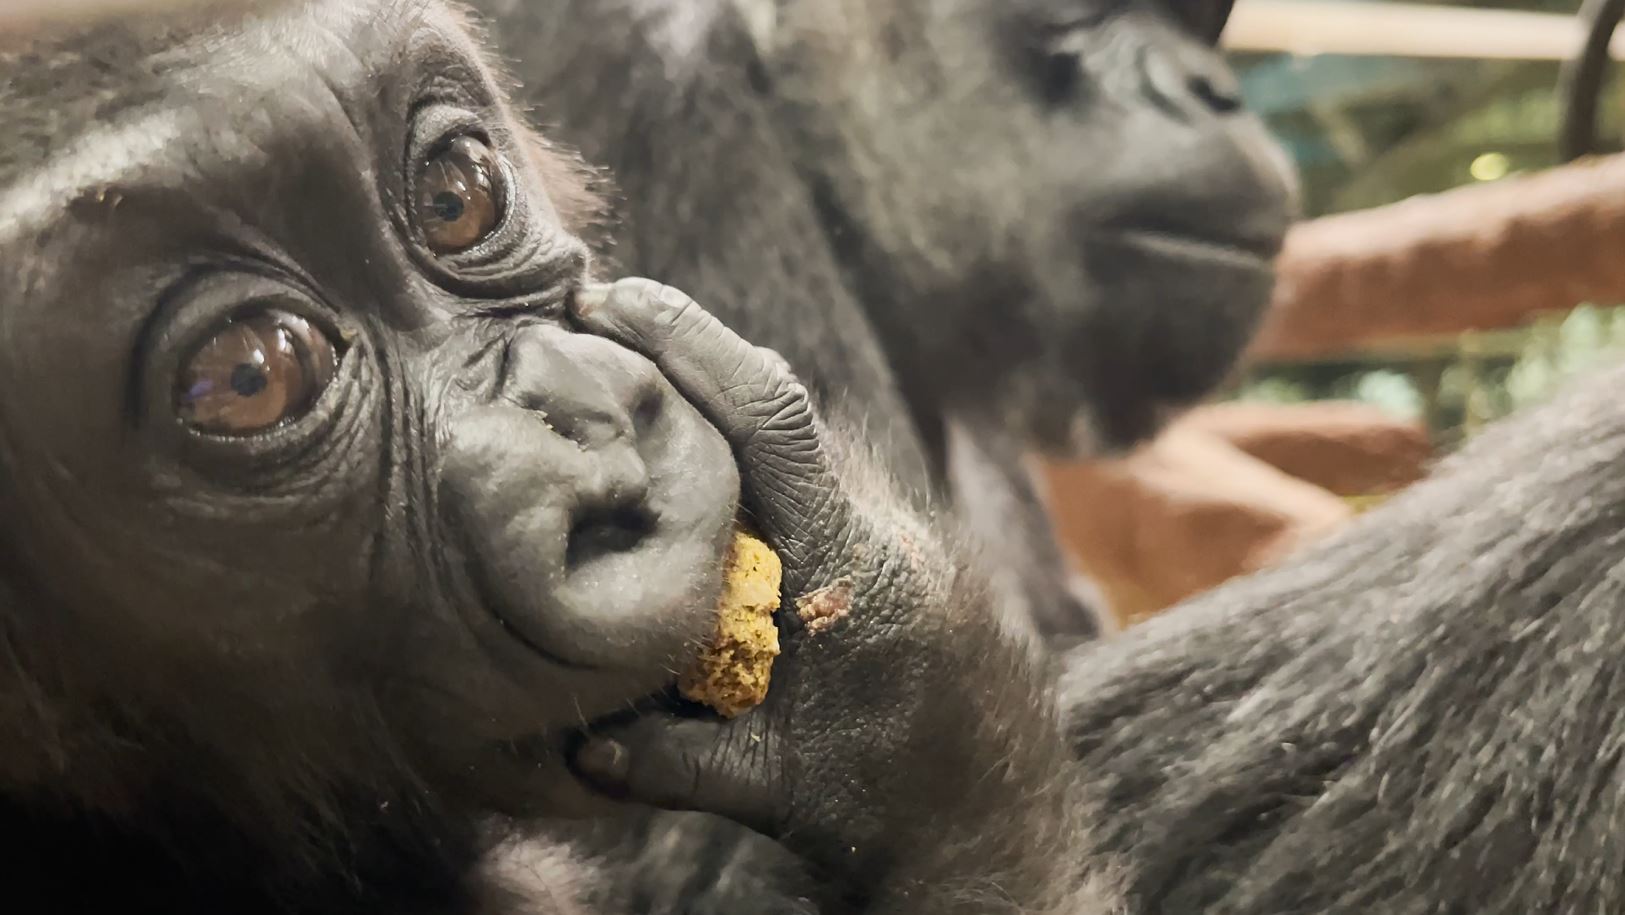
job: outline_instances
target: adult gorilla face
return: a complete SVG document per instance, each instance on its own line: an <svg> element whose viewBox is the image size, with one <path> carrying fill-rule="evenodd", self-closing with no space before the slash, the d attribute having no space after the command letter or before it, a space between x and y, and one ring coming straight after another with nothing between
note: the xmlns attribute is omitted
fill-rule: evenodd
<svg viewBox="0 0 1625 915"><path fill-rule="evenodd" d="M1273 283L1271 265L1295 205L1295 185L1285 158L1241 104L1235 79L1212 46L1230 6L1222 0L1022 0L1012 3L900 0L871 15L859 1L786 3L775 17L755 17L773 91L792 109L804 168L823 200L836 243L845 245L883 337L921 395L985 417L1042 446L1060 450L1123 447L1154 433L1170 412L1198 398L1220 382L1250 336Z"/></svg>
<svg viewBox="0 0 1625 915"><path fill-rule="evenodd" d="M293 752L303 762L377 738L427 772L468 771L492 746L541 736L659 689L708 628L737 499L738 478L727 444L642 356L566 327L563 312L588 263L554 201L571 199L573 176L513 122L455 22L371 14L363 4L289 6L243 24L237 55L196 53L212 31L179 38L164 21L76 39L38 69L15 69L38 105L7 108L9 146L0 198L0 262L11 283L0 309L0 518L26 601L5 619L32 678L68 708L118 707L152 757L163 740L230 756ZM83 91L100 66L117 75L107 93Z"/></svg>

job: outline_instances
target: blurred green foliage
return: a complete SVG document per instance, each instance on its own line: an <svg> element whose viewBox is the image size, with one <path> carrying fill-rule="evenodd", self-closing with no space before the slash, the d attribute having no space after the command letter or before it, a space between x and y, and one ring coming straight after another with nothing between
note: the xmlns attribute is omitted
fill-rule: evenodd
<svg viewBox="0 0 1625 915"><path fill-rule="evenodd" d="M1389 59L1245 55L1235 61L1249 99L1296 158L1304 181L1306 215L1312 216L1374 206L1557 164L1558 66L1550 62ZM1235 398L1279 402L1335 398L1372 403L1400 417L1424 419L1442 447L1449 448L1487 422L1546 397L1570 378L1606 359L1625 357L1625 307L1584 305L1519 330L1473 334L1307 364L1257 366L1233 391ZM1625 79L1616 73L1601 104L1602 133L1616 151L1625 132ZM1439 4L1573 13L1579 0L1454 0Z"/></svg>
<svg viewBox="0 0 1625 915"><path fill-rule="evenodd" d="M1625 305L1604 307L1587 304L1516 330L1465 334L1452 339L1415 341L1412 345L1309 363L1280 363L1257 366L1229 392L1234 399L1282 404L1327 399L1349 400L1372 404L1397 417L1424 421L1441 447L1449 448L1487 423L1549 397L1576 376L1609 361L1625 360Z"/></svg>
<svg viewBox="0 0 1625 915"><path fill-rule="evenodd" d="M1377 205L1474 181L1471 164L1486 154L1506 157L1506 175L1555 165L1559 104L1556 92L1559 68L1555 62L1324 57L1248 54L1233 57L1250 105L1261 113L1296 158L1304 180L1306 212L1310 216ZM1602 132L1618 150L1625 131L1625 80L1615 76L1601 104ZM1437 5L1510 8L1573 14L1579 0L1457 0Z"/></svg>

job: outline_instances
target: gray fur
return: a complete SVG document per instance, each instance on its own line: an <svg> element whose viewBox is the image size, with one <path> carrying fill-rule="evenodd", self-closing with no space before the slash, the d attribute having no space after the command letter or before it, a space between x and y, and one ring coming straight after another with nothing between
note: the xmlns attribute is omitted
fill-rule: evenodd
<svg viewBox="0 0 1625 915"><path fill-rule="evenodd" d="M1491 428L1425 482L1282 568L1230 584L1093 650L1077 651L1063 684L1069 731L1094 793L1098 848L1124 863L1134 911L1237 913L1610 913L1625 905L1625 805L1619 766L1625 750L1625 666L1621 660L1625 599L1625 428L1618 395L1625 370L1616 368L1584 381L1555 402Z"/></svg>

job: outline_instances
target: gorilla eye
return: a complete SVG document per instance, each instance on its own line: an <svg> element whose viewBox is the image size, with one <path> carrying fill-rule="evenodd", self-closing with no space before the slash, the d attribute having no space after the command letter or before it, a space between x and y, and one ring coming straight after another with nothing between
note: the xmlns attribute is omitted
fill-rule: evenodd
<svg viewBox="0 0 1625 915"><path fill-rule="evenodd" d="M239 437L263 432L304 415L333 380L338 362L338 352L328 337L304 319L287 312L268 310L231 322L198 348L181 368L175 393L176 409L183 420L198 431Z"/></svg>
<svg viewBox="0 0 1625 915"><path fill-rule="evenodd" d="M437 255L448 255L473 247L492 233L500 222L502 170L496 154L487 144L472 136L461 136L424 162L418 175L416 188L418 221L428 246Z"/></svg>

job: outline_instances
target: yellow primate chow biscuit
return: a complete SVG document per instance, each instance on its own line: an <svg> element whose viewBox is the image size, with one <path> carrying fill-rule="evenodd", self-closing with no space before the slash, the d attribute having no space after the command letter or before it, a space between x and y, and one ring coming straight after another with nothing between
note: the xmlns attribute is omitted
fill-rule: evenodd
<svg viewBox="0 0 1625 915"><path fill-rule="evenodd" d="M778 632L772 617L779 604L782 568L779 558L766 543L741 531L736 531L724 574L724 586L718 605L718 625L708 645L678 681L679 692L687 699L713 707L722 717L732 718L762 703L768 690L773 661L780 651Z"/></svg>

